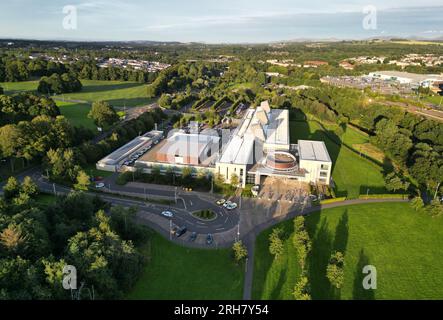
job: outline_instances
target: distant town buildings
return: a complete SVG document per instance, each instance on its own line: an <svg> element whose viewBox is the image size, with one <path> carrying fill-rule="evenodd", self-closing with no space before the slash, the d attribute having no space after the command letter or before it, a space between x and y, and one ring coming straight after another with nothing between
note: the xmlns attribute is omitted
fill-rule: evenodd
<svg viewBox="0 0 443 320"><path fill-rule="evenodd" d="M110 58L105 60L99 60L97 65L102 68L112 67L129 68L136 70L140 70L150 72L158 72L168 68L172 65L155 61L136 60L126 59L114 58Z"/></svg>
<svg viewBox="0 0 443 320"><path fill-rule="evenodd" d="M303 67L308 68L315 68L328 65L328 62L324 61L316 60L312 60L310 61L305 61Z"/></svg>

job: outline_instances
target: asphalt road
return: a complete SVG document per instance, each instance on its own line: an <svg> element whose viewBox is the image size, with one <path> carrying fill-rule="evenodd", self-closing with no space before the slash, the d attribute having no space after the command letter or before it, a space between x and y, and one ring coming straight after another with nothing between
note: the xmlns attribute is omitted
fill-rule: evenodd
<svg viewBox="0 0 443 320"><path fill-rule="evenodd" d="M213 197L206 197L203 199L198 193L189 193L183 194L177 191L177 204L169 205L164 205L151 202L144 200L145 194L149 198L169 199L174 201L175 197L175 188L165 186L145 185L148 187L124 186L119 186L112 182L114 180L105 180L106 189L110 188L112 194L104 192L88 192L89 194L94 195L98 194L101 198L115 206L132 207L137 207L141 216L147 213L154 214L168 222L172 220L172 226L186 226L189 232L195 232L203 234L214 234L224 232L234 228L239 224L239 214L238 210L229 211L215 203L217 198ZM18 180L23 180L25 176L30 176L42 192L48 193L65 194L71 193L72 189L64 186L53 184L43 177L39 167L25 172L17 176ZM216 213L216 217L210 221L199 219L191 214L204 209L209 209ZM161 215L164 210L170 211L174 214L172 218L168 218ZM126 197L115 195L113 193L125 192Z"/></svg>

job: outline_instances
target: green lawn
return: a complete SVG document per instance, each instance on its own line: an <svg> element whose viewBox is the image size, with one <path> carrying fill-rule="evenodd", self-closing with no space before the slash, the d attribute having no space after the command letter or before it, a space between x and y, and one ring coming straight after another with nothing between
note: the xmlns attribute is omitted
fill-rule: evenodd
<svg viewBox="0 0 443 320"><path fill-rule="evenodd" d="M0 88L1 86L4 90L6 94L11 94L19 92L28 91L36 91L38 86L39 81L24 81L22 82L8 82L0 83Z"/></svg>
<svg viewBox="0 0 443 320"><path fill-rule="evenodd" d="M46 194L39 194L36 200L37 203L44 205L50 205L55 203L57 199L54 195Z"/></svg>
<svg viewBox="0 0 443 320"><path fill-rule="evenodd" d="M443 299L443 278L441 274L441 266L443 262L443 219L435 218L413 211L407 203L382 203L358 205L324 210L320 213L315 213L307 217L308 230L313 243L311 256L308 262L308 271L313 299ZM274 261L268 250L270 229L259 235L256 243L253 294L253 299L293 299L292 290L300 271L295 261L296 257L292 243L293 220L279 224L286 232L285 251L279 261ZM345 281L341 291L331 290L325 272L329 257L333 249L345 252ZM361 284L364 276L361 271L364 265L374 265L377 269L377 289L372 291L364 290Z"/></svg>
<svg viewBox="0 0 443 320"><path fill-rule="evenodd" d="M333 164L333 170L332 174L336 187L336 192L337 196L346 196L349 198L356 198L361 194L366 194L369 187L369 194L389 193L384 189L383 168L361 157L357 154L346 148L338 145L331 140L317 122L311 121L292 121L290 125L291 137L291 141L295 142L300 139L315 140L320 140L325 142ZM368 138L352 129L348 128L343 136L344 141L348 144L363 143L367 142Z"/></svg>
<svg viewBox="0 0 443 320"><path fill-rule="evenodd" d="M152 100L147 98L146 85L135 82L113 81L81 80L83 87L81 92L65 94L53 97L58 100L76 100L76 102L85 103L91 103L100 100L108 101L111 105L118 107L129 107L146 105L153 102ZM14 82L0 83L0 86L4 88L6 94L10 94L25 91L34 91L37 89L39 81L26 81L24 82Z"/></svg>
<svg viewBox="0 0 443 320"><path fill-rule="evenodd" d="M60 109L61 113L69 120L72 125L78 127L82 126L90 129L96 131L97 129L92 119L88 118L88 114L91 108L91 106L87 104L75 103L57 101L57 104Z"/></svg>
<svg viewBox="0 0 443 320"><path fill-rule="evenodd" d="M443 106L443 96L429 96L425 98L425 101L432 103L436 105L438 105Z"/></svg>
<svg viewBox="0 0 443 320"><path fill-rule="evenodd" d="M163 300L170 299L208 300L227 299L242 299L244 267L235 264L231 255L231 251L227 249L218 250L191 249L173 244L156 233L153 233L147 252L149 257L145 271L133 290L126 298L131 299L159 299Z"/></svg>
<svg viewBox="0 0 443 320"><path fill-rule="evenodd" d="M146 85L133 82L109 81L81 80L83 87L81 92L65 94L56 98L58 99L75 100L88 102L90 103L101 100L106 101L112 105L118 107L127 107L147 105L153 101L147 97Z"/></svg>

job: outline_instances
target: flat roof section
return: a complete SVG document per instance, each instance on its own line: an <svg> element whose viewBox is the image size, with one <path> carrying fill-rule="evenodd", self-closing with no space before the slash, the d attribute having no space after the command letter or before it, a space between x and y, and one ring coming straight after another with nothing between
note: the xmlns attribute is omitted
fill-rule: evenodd
<svg viewBox="0 0 443 320"><path fill-rule="evenodd" d="M299 140L298 143L299 154L300 160L320 161L325 162L332 162L331 160L325 144L323 141L315 141L303 140Z"/></svg>
<svg viewBox="0 0 443 320"><path fill-rule="evenodd" d="M176 133L171 137L167 139L167 142L163 146L158 152L164 154L184 156L194 156L199 157L201 152L209 145L218 144L220 139L219 137L201 134L188 134Z"/></svg>
<svg viewBox="0 0 443 320"><path fill-rule="evenodd" d="M155 130L147 133L142 136L138 136L126 144L116 150L104 158L99 161L99 163L107 165L116 165L120 162L126 157L140 148L145 144L154 139L158 139L163 135L163 131L155 131Z"/></svg>

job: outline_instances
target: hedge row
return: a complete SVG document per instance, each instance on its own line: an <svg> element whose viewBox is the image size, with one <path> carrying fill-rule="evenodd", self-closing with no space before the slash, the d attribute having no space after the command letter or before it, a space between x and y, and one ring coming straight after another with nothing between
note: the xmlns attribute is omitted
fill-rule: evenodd
<svg viewBox="0 0 443 320"><path fill-rule="evenodd" d="M365 199L363 200L370 199L408 199L408 195L406 194L374 194L370 195L361 195L360 194L359 199Z"/></svg>
<svg viewBox="0 0 443 320"><path fill-rule="evenodd" d="M328 204L333 203L342 202L346 200L348 198L344 197L337 197L339 198L334 198L322 200L320 201L320 205Z"/></svg>

